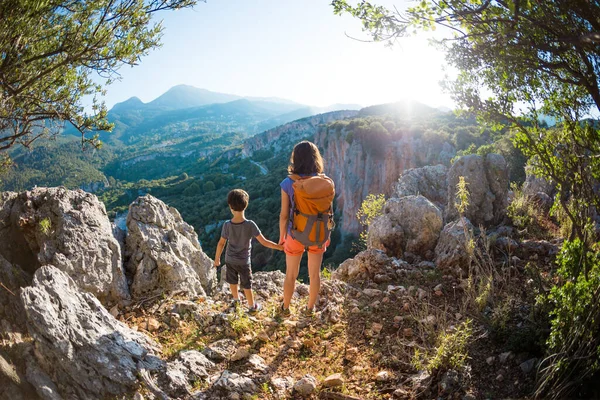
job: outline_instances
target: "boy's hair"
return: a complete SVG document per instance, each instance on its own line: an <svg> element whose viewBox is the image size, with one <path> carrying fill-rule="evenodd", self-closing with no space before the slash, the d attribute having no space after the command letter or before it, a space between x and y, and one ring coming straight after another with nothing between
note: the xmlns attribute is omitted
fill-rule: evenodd
<svg viewBox="0 0 600 400"><path fill-rule="evenodd" d="M235 211L243 211L247 208L249 201L249 196L247 192L241 189L234 189L229 192L227 198L227 202L231 209Z"/></svg>
<svg viewBox="0 0 600 400"><path fill-rule="evenodd" d="M288 174L307 174L322 173L324 169L322 157L318 148L314 143L307 141L303 141L297 144L296 144L293 150L288 168Z"/></svg>

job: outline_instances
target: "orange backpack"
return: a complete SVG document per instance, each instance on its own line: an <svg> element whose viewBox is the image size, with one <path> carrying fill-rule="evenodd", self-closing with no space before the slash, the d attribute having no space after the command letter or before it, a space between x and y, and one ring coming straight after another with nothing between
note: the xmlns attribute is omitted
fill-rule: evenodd
<svg viewBox="0 0 600 400"><path fill-rule="evenodd" d="M333 201L335 194L335 188L334 183L330 178L323 174L317 174L319 175L302 177L298 175L289 175L293 182L293 208L289 218L292 223L291 234L293 238L301 243L305 246L317 246L320 248L329 240L331 232L335 226L333 218Z"/></svg>

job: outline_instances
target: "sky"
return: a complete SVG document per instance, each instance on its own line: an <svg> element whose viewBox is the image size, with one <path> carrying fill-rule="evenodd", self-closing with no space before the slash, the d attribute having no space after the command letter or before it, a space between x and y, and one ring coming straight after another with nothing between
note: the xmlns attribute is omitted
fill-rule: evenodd
<svg viewBox="0 0 600 400"><path fill-rule="evenodd" d="M177 84L185 84L214 91L245 96L279 97L314 106L325 106L337 103L358 104L364 106L407 100L414 100L437 107L452 107L453 103L448 95L442 93L438 82L443 78L443 55L430 46L425 37L414 37L403 40L390 49L382 43L365 43L348 37L369 39L362 31L360 21L348 15L335 16L329 0L218 0L197 3L195 8L157 14L158 19L163 19L162 47L155 49L136 66L120 68L121 80L107 87L106 103L109 109L116 103L135 96L147 103ZM404 6L408 2L381 0L377 4Z"/></svg>

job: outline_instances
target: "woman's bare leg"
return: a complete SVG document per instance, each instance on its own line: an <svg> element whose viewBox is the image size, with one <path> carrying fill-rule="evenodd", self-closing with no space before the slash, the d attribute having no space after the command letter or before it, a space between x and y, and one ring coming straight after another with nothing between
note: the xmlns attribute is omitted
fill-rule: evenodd
<svg viewBox="0 0 600 400"><path fill-rule="evenodd" d="M300 263L302 255L294 256L286 255L286 275L284 284L283 306L285 309L289 308L291 301L295 288L295 286L299 271Z"/></svg>
<svg viewBox="0 0 600 400"><path fill-rule="evenodd" d="M309 310L313 309L316 303L320 290L320 271L323 257L322 253L318 254L312 253L308 253L308 269L310 282L309 293L309 298L307 306Z"/></svg>

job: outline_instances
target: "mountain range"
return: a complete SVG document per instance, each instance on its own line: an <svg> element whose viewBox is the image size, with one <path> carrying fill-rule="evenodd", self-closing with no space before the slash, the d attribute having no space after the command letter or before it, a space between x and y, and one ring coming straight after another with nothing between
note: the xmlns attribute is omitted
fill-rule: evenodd
<svg viewBox="0 0 600 400"><path fill-rule="evenodd" d="M179 85L172 88L157 98L147 103L142 102L138 97L133 97L123 102L115 104L108 114L108 119L115 124L113 131L100 134L102 141L115 145L133 145L156 139L172 139L173 134L179 137L189 139L191 135L197 134L234 132L246 137L294 120L326 112L345 109L358 110L361 106L354 104L337 104L326 107L317 107L305 105L285 99L273 97L246 97L230 94L215 92L186 85Z"/></svg>

